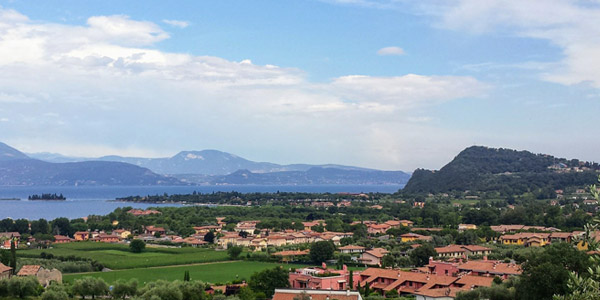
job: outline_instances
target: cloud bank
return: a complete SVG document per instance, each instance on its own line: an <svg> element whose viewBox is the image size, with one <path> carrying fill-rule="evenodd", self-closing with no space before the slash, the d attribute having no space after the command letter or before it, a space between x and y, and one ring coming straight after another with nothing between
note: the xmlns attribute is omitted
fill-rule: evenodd
<svg viewBox="0 0 600 300"><path fill-rule="evenodd" d="M181 149L217 148L259 160L343 163L388 169L412 169L420 156L431 155L432 151L447 152L443 148L426 151L421 150L435 135L441 142L463 138L427 124L428 117L417 115L416 110L459 99L483 96L488 87L474 78L465 76L426 76L413 74L391 77L381 77L353 74L332 79L326 82L310 82L303 71L296 68L253 64L250 60L232 61L212 56L199 56L158 50L156 44L167 42L170 36L157 23L138 21L122 15L90 17L84 25L75 26L35 21L14 10L0 8L0 139L26 151L48 151L74 155L96 155L117 154L149 156L170 154ZM187 24L164 20L170 25L182 27Z"/></svg>

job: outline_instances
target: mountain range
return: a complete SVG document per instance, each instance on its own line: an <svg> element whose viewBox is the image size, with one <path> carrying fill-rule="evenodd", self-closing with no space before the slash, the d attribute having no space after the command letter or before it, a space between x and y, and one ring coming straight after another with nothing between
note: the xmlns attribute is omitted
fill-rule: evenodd
<svg viewBox="0 0 600 300"><path fill-rule="evenodd" d="M381 184L404 185L411 175L401 171L386 171L339 165L314 165L302 164L282 165L266 162L254 162L232 154L215 150L191 151L183 151L169 158L146 158L111 156L95 158L71 157L50 153L39 153L25 154L5 144L0 143L0 185L194 185L198 184L207 185L249 184L256 185L317 185L321 184L344 185Z"/></svg>

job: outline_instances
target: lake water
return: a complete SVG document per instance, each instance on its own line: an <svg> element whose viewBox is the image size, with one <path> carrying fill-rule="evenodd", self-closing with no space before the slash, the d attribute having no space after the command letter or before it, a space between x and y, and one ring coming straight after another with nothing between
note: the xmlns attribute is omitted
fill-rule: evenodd
<svg viewBox="0 0 600 300"><path fill-rule="evenodd" d="M141 195L172 194L188 194L196 191L200 193L208 193L220 191L235 191L244 193L255 192L329 192L333 193L346 192L352 193L369 192L375 192L392 193L397 191L403 186L385 185L340 185L296 186L255 186L243 185L237 186L230 185L226 186L92 186L78 187L68 186L52 187L44 186L26 187L22 186L16 187L0 187L0 199L7 198L18 198L22 200L0 200L0 219L9 218L17 219L22 218L33 220L43 218L50 220L60 217L75 218L83 217L94 214L103 215L111 212L118 207L130 206L143 209L152 206L182 206L171 204L166 205L160 204L149 204L110 202L107 200L113 200L118 197ZM61 193L68 199L65 201L26 201L29 195L43 193Z"/></svg>

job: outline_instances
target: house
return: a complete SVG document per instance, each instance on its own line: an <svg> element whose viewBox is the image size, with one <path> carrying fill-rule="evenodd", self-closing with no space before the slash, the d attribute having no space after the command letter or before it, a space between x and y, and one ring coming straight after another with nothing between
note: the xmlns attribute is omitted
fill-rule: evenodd
<svg viewBox="0 0 600 300"><path fill-rule="evenodd" d="M485 260L479 260L469 261L465 263L458 266L459 271L468 273L475 276L488 276L492 277L497 276L503 279L506 279L511 276L520 275L522 272L520 266L516 264L509 263L505 263L498 261L483 259Z"/></svg>
<svg viewBox="0 0 600 300"><path fill-rule="evenodd" d="M472 230L476 230L477 228L478 227L474 224L459 224L458 227L458 231Z"/></svg>
<svg viewBox="0 0 600 300"><path fill-rule="evenodd" d="M491 254L492 249L485 247L477 245L447 245L449 246L434 248L440 257L451 258L468 257L466 256L478 255L483 256Z"/></svg>
<svg viewBox="0 0 600 300"><path fill-rule="evenodd" d="M127 238L132 234L129 230L121 229L117 229L112 231L112 234L117 236L122 239L126 239Z"/></svg>
<svg viewBox="0 0 600 300"><path fill-rule="evenodd" d="M45 287L50 284L50 282L54 281L58 283L62 283L62 273L56 269L48 270L44 268L39 265L24 265L17 274L17 276L36 276L41 285Z"/></svg>
<svg viewBox="0 0 600 300"><path fill-rule="evenodd" d="M74 236L75 241L84 241L89 239L90 237L90 236L89 232L85 231L78 231L76 232L75 232L73 236Z"/></svg>
<svg viewBox="0 0 600 300"><path fill-rule="evenodd" d="M4 279L8 279L11 276L12 272L12 268L5 265L0 262L0 280Z"/></svg>
<svg viewBox="0 0 600 300"><path fill-rule="evenodd" d="M527 247L531 246L534 247L544 246L550 243L550 233L539 233L523 232L519 232L521 233L502 235L500 239L504 245L523 245Z"/></svg>
<svg viewBox="0 0 600 300"><path fill-rule="evenodd" d="M319 290L338 290L355 289L352 287L348 286L350 281L350 273L344 265L343 270L327 269L327 265L324 265L320 268L306 268L298 269L288 275L291 288ZM353 278L352 282L358 282L359 278L359 274L352 274Z"/></svg>
<svg viewBox="0 0 600 300"><path fill-rule="evenodd" d="M249 233L253 233L255 230L258 223L260 223L260 221L258 220L254 220L250 221L246 221L238 222L234 230L237 232L245 231L245 232Z"/></svg>
<svg viewBox="0 0 600 300"><path fill-rule="evenodd" d="M400 240L403 242L413 242L419 240L425 241L429 241L433 238L430 236L426 236L414 233L408 233L400 235Z"/></svg>
<svg viewBox="0 0 600 300"><path fill-rule="evenodd" d="M412 227L414 224L415 223L409 220L401 220L399 221L402 226L408 227Z"/></svg>
<svg viewBox="0 0 600 300"><path fill-rule="evenodd" d="M350 254L357 253L361 253L365 252L366 248L361 246L352 245L348 245L346 246L340 247L338 248L341 253Z"/></svg>
<svg viewBox="0 0 600 300"><path fill-rule="evenodd" d="M21 235L17 232L0 232L0 249L10 249L11 247L11 240L14 239L15 241L15 247L18 248L19 246L19 241L21 237Z"/></svg>
<svg viewBox="0 0 600 300"><path fill-rule="evenodd" d="M414 292L415 300L454 300L456 296L459 291L465 291L459 288L455 288L447 287L449 288L427 289Z"/></svg>
<svg viewBox="0 0 600 300"><path fill-rule="evenodd" d="M60 235L56 235L54 236L55 240L54 243L59 244L65 243L69 243L73 241L74 240L69 237Z"/></svg>
<svg viewBox="0 0 600 300"><path fill-rule="evenodd" d="M160 227L150 226L146 226L145 229L145 233L147 234L156 235L157 233L161 235L163 235L167 232L166 231L164 228Z"/></svg>
<svg viewBox="0 0 600 300"><path fill-rule="evenodd" d="M196 234L205 234L211 231L216 232L220 232L221 230L221 226L213 225L207 225L209 226L205 226L193 227L193 230L194 228Z"/></svg>
<svg viewBox="0 0 600 300"><path fill-rule="evenodd" d="M392 227L391 226L387 224L383 223L385 224L372 224L368 225L367 231L368 233L373 235L378 234L383 234L388 230Z"/></svg>
<svg viewBox="0 0 600 300"><path fill-rule="evenodd" d="M379 205L372 205L374 206L370 206L370 208L379 210L383 209L383 206Z"/></svg>
<svg viewBox="0 0 600 300"><path fill-rule="evenodd" d="M389 253L386 249L380 248L373 248L375 249L368 250L364 252L358 260L362 263L366 264L367 265L381 265L381 261L386 254Z"/></svg>
<svg viewBox="0 0 600 300"><path fill-rule="evenodd" d="M384 224L388 225L392 228L401 228L399 227L403 226L401 222L397 220L389 220L384 223Z"/></svg>
<svg viewBox="0 0 600 300"><path fill-rule="evenodd" d="M98 239L99 242L112 243L116 243L120 241L120 240L119 236L115 235L101 234L95 239Z"/></svg>
<svg viewBox="0 0 600 300"><path fill-rule="evenodd" d="M323 220L317 220L313 221L303 222L302 223L304 227L304 231L312 231L312 227L315 226L320 225L325 226L325 224Z"/></svg>
<svg viewBox="0 0 600 300"><path fill-rule="evenodd" d="M363 300L359 292L355 291L345 290L347 291L324 290L296 289L275 289L275 292L273 296L272 300L287 300L302 299L304 294L308 299L313 300L334 300L332 299L341 300Z"/></svg>

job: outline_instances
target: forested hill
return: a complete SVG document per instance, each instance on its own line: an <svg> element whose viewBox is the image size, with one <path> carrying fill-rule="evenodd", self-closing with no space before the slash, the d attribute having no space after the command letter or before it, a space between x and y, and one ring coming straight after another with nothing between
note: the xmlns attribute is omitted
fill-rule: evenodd
<svg viewBox="0 0 600 300"><path fill-rule="evenodd" d="M599 167L597 163L582 162L576 159L570 160L542 154L536 154L526 151L519 151L508 149L498 149L479 146L472 146L459 153L453 160L438 171L419 169L415 171L403 190L404 193L441 193L459 191L498 192L502 195L516 195L531 192L538 194L550 194L556 189L562 189L575 186L584 186L595 182L598 174Z"/></svg>

